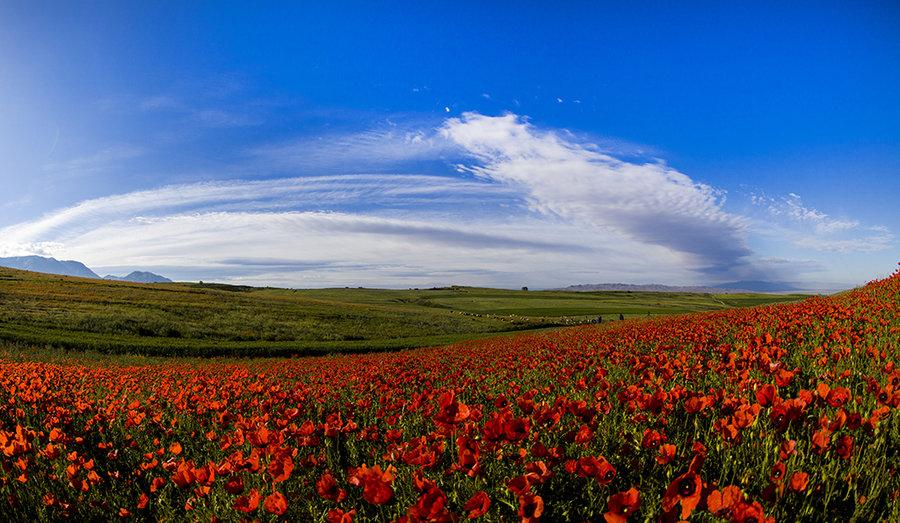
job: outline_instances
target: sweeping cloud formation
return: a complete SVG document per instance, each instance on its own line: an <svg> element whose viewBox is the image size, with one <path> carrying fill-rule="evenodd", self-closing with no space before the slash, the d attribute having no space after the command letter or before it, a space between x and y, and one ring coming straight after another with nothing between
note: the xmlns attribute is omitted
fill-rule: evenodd
<svg viewBox="0 0 900 523"><path fill-rule="evenodd" d="M752 201L759 217L726 211L723 191L696 181L656 159L626 160L566 131L538 128L517 115L488 116L466 113L430 128L377 130L254 147L247 154L253 168L268 166L279 172L345 161L345 173L179 184L92 199L0 230L0 255L40 254L79 260L105 271L132 268L154 269L176 279L199 279L288 286L407 286L457 284L552 287L576 283L610 281L681 283L711 283L741 279L797 279L820 268L814 260L798 259L796 263L750 249L752 237L782 237L801 250L847 252L889 250L894 236L883 226L865 226L852 219L837 219L803 205L798 195L776 198L754 195ZM358 173L358 167L371 167L373 156L380 167L435 161L454 167L443 174Z"/></svg>
<svg viewBox="0 0 900 523"><path fill-rule="evenodd" d="M660 163L628 163L563 139L556 133L538 131L514 115L491 117L468 113L461 118L449 119L442 129L443 134L466 149L482 163L466 169L478 176L523 188L532 209L544 213L552 213L584 225L612 228L644 243L666 247L678 252L688 254L701 270L717 276L733 274L736 268L745 266L751 252L746 245L743 220L723 211L714 188L693 181L687 176Z"/></svg>

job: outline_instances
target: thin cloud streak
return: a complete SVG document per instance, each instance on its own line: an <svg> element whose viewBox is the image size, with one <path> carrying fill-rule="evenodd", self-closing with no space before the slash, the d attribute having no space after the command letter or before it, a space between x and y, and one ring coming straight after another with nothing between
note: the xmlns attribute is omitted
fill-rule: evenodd
<svg viewBox="0 0 900 523"><path fill-rule="evenodd" d="M386 127L358 132L326 134L252 148L248 152L249 157L265 169L291 172L328 169L346 170L349 165L354 169L371 169L386 167L393 169L414 162L448 160L459 157L461 151L455 144L432 130L402 128L395 124Z"/></svg>
<svg viewBox="0 0 900 523"><path fill-rule="evenodd" d="M468 195L482 198L491 196L508 197L512 195L505 187L437 176L411 175L342 175L338 176L305 177L268 180L213 182L177 185L87 200L68 208L48 214L40 219L11 226L0 230L0 244L22 244L67 228L86 229L97 223L124 216L183 211L187 209L211 210L231 204L276 207L280 204L298 206L306 204L325 205L381 201L386 204L402 200L409 195L421 198L428 196L437 201L446 196Z"/></svg>
<svg viewBox="0 0 900 523"><path fill-rule="evenodd" d="M887 227L879 225L865 225L857 220L848 218L836 218L804 204L800 195L791 192L787 196L771 197L756 193L750 196L751 203L764 214L755 221L755 229L758 234L774 239L788 242L797 247L816 251L845 254L856 253L873 253L885 251L894 246L895 238L893 234Z"/></svg>

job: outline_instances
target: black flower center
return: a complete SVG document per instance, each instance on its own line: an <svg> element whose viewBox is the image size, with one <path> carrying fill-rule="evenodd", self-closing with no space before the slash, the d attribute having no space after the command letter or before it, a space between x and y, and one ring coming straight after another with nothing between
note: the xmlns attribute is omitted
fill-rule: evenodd
<svg viewBox="0 0 900 523"><path fill-rule="evenodd" d="M693 478L685 478L680 481L678 490L680 495L684 497L691 496L695 492L696 488L695 482Z"/></svg>

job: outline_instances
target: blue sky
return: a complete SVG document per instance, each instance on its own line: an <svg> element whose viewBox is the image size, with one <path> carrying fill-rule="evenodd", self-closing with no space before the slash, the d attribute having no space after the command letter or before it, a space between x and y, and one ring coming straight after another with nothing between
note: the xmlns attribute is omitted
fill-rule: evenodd
<svg viewBox="0 0 900 523"><path fill-rule="evenodd" d="M635 3L626 8L589 3L552 7L518 3L398 3L377 9L366 3L247 6L212 3L67 3L3 2L0 13L0 255L38 254L77 259L104 273L146 268L177 278L295 286L359 285L400 287L450 283L545 287L594 282L712 283L742 279L786 280L814 290L844 286L891 273L900 259L900 95L900 10L896 3L827 3L732 7L697 3L688 8Z"/></svg>

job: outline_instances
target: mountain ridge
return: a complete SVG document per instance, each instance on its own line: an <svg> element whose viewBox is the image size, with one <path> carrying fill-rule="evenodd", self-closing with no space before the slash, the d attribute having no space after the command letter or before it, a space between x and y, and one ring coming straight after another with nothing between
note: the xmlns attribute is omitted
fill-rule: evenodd
<svg viewBox="0 0 900 523"><path fill-rule="evenodd" d="M24 256L0 258L0 266L22 270L51 274L99 279L101 277L81 262L70 260L59 260L58 259L33 255L29 256Z"/></svg>
<svg viewBox="0 0 900 523"><path fill-rule="evenodd" d="M121 277L110 275L103 276L103 280L120 281L124 281L138 283L172 283L173 281L160 275L146 271L134 271L126 275Z"/></svg>
<svg viewBox="0 0 900 523"><path fill-rule="evenodd" d="M0 258L0 267L4 267L48 274L115 281L125 281L139 283L172 283L170 279L154 273L145 271L134 271L123 277L109 275L102 277L82 263L74 260L57 260L56 258L33 255L25 256L8 257Z"/></svg>

